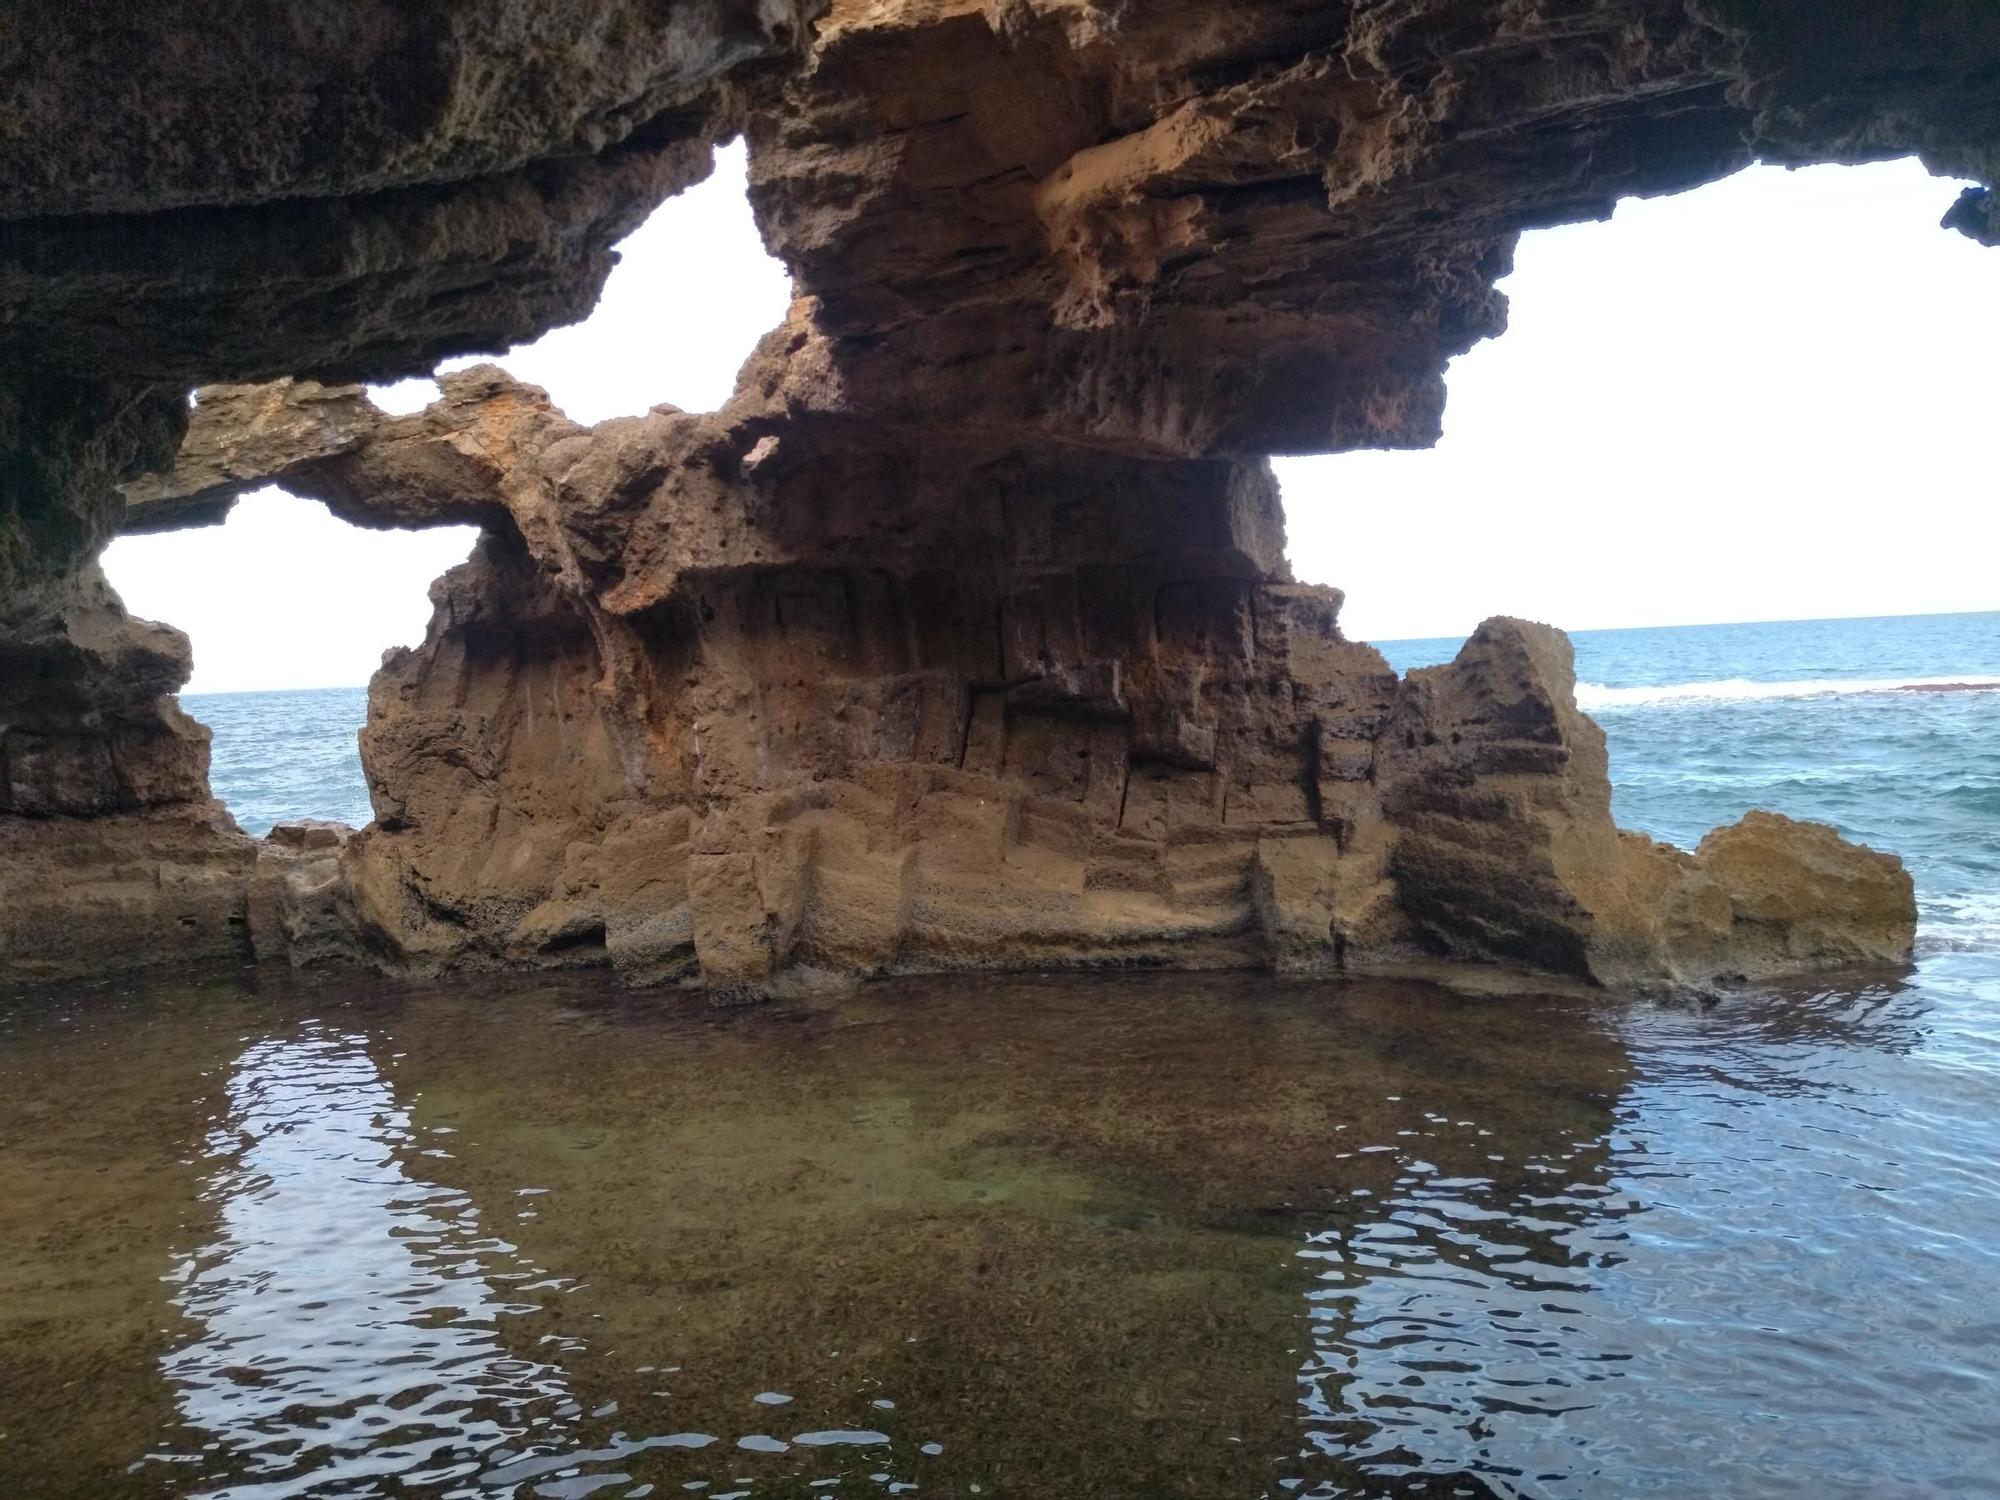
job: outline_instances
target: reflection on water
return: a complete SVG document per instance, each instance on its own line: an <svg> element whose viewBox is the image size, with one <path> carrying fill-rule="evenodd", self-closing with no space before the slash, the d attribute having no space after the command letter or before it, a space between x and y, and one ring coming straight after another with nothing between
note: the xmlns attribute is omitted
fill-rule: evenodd
<svg viewBox="0 0 2000 1500"><path fill-rule="evenodd" d="M1513 1480L1563 1477L1576 1467L1575 1434L1561 1420L1602 1406L1601 1384L1624 1374L1617 1322L1592 1300L1623 1260L1621 1219L1632 1203L1592 1171L1603 1159L1588 1143L1519 1164L1527 1179L1503 1182L1488 1174L1446 1175L1415 1145L1395 1148L1398 1175L1379 1200L1368 1202L1355 1224L1313 1232L1300 1256L1320 1269L1309 1297L1314 1356L1303 1376L1306 1431L1316 1453L1339 1463L1340 1474L1311 1493L1339 1495L1364 1474L1390 1478L1429 1474L1482 1481L1469 1493L1517 1494ZM1418 1141L1440 1130L1468 1132L1489 1144L1502 1144L1475 1123L1436 1116Z"/></svg>
<svg viewBox="0 0 2000 1500"><path fill-rule="evenodd" d="M1932 1031L1957 1024L1912 988L1731 1000L1706 1014L1637 1007L1614 1018L1634 1070L1604 1139L1555 1141L1518 1160L1492 1132L1436 1112L1387 1150L1397 1168L1387 1193L1369 1194L1351 1226L1316 1232L1304 1254L1322 1267L1312 1294L1316 1355L1303 1374L1312 1443L1352 1467L1310 1496L1349 1494L1364 1474L1379 1482L1430 1476L1479 1495L1993 1493L1997 1434L1986 1414L2000 1394L2000 1175L1988 1158L2000 1055L1989 1023L1971 1017L1950 1044L1959 1069L1924 1054ZM1426 1156L1468 1129L1492 1146L1495 1175L1446 1176Z"/></svg>
<svg viewBox="0 0 2000 1500"><path fill-rule="evenodd" d="M890 985L837 1002L729 1011L574 980L406 990L358 982L159 991L120 1003L0 1005L0 1197L27 1210L0 1228L0 1494L284 1496L1269 1496L1938 1495L1992 1493L2000 1462L2000 991L1990 954L1934 954L1911 984L1736 999L1706 1012L1537 997L1475 1002L1406 980L1296 986L1251 977L1117 977ZM117 1253L87 1254L80 1224L103 1223Z"/></svg>
<svg viewBox="0 0 2000 1500"><path fill-rule="evenodd" d="M562 1281L521 1262L513 1245L484 1233L469 1197L415 1177L404 1162L445 1153L422 1145L365 1048L365 1038L311 1023L294 1035L258 1041L245 1049L228 1080L228 1114L207 1143L215 1169L203 1192L220 1204L218 1237L185 1257L172 1272L175 1304L203 1330L201 1338L168 1353L163 1362L188 1427L221 1440L185 1457L202 1466L211 1451L243 1477L209 1492L233 1500L311 1493L365 1494L379 1475L432 1486L468 1478L500 1444L558 1425L576 1412L557 1367L511 1356L499 1343L496 1323L511 1310L495 1289L561 1288Z"/></svg>
<svg viewBox="0 0 2000 1500"><path fill-rule="evenodd" d="M367 1052L367 1037L307 1022L295 1034L253 1042L230 1072L227 1117L206 1142L214 1169L202 1193L218 1205L216 1239L181 1259L171 1274L175 1304L202 1333L163 1357L186 1427L209 1440L185 1451L152 1451L148 1462L181 1466L177 1482L213 1500L380 1495L384 1481L446 1495L535 1494L567 1499L631 1481L632 1461L654 1451L713 1448L716 1435L688 1432L632 1437L620 1429L596 1444L576 1432L584 1413L557 1364L512 1354L501 1340L504 1319L539 1313L540 1301L502 1300L503 1289L521 1298L561 1296L572 1284L524 1260L515 1244L485 1232L469 1195L422 1179L421 1166L450 1159L449 1125L420 1133ZM892 1439L877 1430L819 1430L781 1439L759 1432L736 1440L744 1452L886 1447ZM538 1341L550 1357L582 1350L583 1340L546 1333ZM543 1190L523 1187L516 1196L533 1202ZM616 1401L590 1415L614 1417Z"/></svg>

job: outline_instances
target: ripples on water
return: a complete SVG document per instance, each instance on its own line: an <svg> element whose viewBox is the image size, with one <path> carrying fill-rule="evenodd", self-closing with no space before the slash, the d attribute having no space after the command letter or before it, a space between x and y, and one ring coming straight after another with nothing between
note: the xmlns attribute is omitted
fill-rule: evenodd
<svg viewBox="0 0 2000 1500"><path fill-rule="evenodd" d="M366 1049L367 1037L307 1022L293 1036L255 1041L236 1059L227 1087L227 1116L205 1143L210 1170L200 1196L219 1213L216 1237L181 1258L169 1274L175 1307L203 1333L162 1359L184 1422L240 1462L243 1479L212 1491L230 1497L268 1493L266 1481L306 1472L358 1493L375 1477L397 1476L404 1485L444 1483L473 1474L477 1459L516 1435L560 1430L563 1413L573 1410L559 1367L509 1354L496 1338L499 1319L535 1309L503 1297L516 1287L560 1288L566 1283L522 1262L514 1245L485 1232L467 1194L422 1180L423 1145ZM155 1453L154 1462L205 1464L203 1451Z"/></svg>
<svg viewBox="0 0 2000 1500"><path fill-rule="evenodd" d="M1395 1155L1395 1176L1375 1212L1352 1229L1319 1232L1309 1253L1325 1259L1314 1439L1379 1475L1460 1470L1497 1495L1936 1495L1992 1492L2000 1323L2000 1177L1991 1160L2000 1040L1988 1025L1927 1057L1932 1010L1908 992L1839 993L1734 1002L1707 1016L1641 1009L1616 1024L1635 1071L1603 1135L1530 1154L1512 1179L1451 1174L1427 1158L1430 1141L1467 1125L1441 1119ZM1354 1493L1337 1482L1313 1494Z"/></svg>
<svg viewBox="0 0 2000 1500"><path fill-rule="evenodd" d="M730 1011L573 978L412 988L274 978L14 1002L0 1014L0 1190L17 1211L0 1229L0 1493L36 1495L735 1495L1270 1496L1933 1495L1988 1493L2000 1466L2000 1025L1994 964L1948 953L1903 982L1737 998L1707 1012L1569 999L1465 1000L1407 980L1308 985L1226 976L896 983L834 1003Z"/></svg>

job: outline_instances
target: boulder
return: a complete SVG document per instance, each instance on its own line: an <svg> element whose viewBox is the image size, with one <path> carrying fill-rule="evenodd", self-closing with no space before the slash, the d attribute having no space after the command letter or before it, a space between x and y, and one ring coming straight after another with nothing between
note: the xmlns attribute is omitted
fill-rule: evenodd
<svg viewBox="0 0 2000 1500"><path fill-rule="evenodd" d="M1899 858L1852 843L1828 825L1794 820L1773 812L1751 811L1738 822L1707 834L1694 853L1697 865L1726 892L1730 904L1733 968L1743 973L1808 971L1848 964L1905 964L1912 956L1916 922L1912 879Z"/></svg>

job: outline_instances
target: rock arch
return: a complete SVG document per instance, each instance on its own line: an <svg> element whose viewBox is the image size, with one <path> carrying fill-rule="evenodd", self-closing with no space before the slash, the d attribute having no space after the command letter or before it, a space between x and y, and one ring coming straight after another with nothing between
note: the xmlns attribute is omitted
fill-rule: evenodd
<svg viewBox="0 0 2000 1500"><path fill-rule="evenodd" d="M1109 6L1082 0L945 5L580 2L503 8L481 36L459 35L442 7L360 6L342 36L285 33L289 69L229 63L186 7L15 19L0 43L39 62L42 126L7 143L0 411L0 630L20 681L87 681L56 714L72 760L193 765L162 696L171 668L120 669L149 650L90 580L88 558L125 516L114 479L169 468L186 385L205 380L388 378L579 314L633 216L697 174L718 134L747 128L758 219L801 294L718 415L655 415L575 432L521 388L464 385L409 430L370 426L315 472L356 505L440 506L488 526L479 556L445 581L430 641L377 683L378 826L334 860L335 944L398 964L614 961L636 974L764 983L786 968L1038 960L1315 963L1422 945L1615 981L1672 982L1891 952L1907 940L1907 876L1809 832L1747 824L1691 858L1618 836L1601 804L1601 740L1569 701L1565 647L1552 631L1496 621L1454 666L1402 685L1337 631L1338 594L1288 583L1264 455L1431 441L1448 357L1503 326L1497 280L1522 229L1605 213L1618 196L1693 186L1752 160L1859 160L1918 152L1935 169L1992 183L2000 134L2000 17L1985 5L1636 0ZM13 905L51 858L168 886L169 856L92 845L109 818L137 819L141 844L201 798L22 805L48 724L24 738L17 686L5 709L4 876ZM105 86L138 36L229 81L155 80L190 107L135 124ZM487 802L536 829L511 873L436 811L466 808L464 775L510 791ZM536 670L560 679L557 750L530 749ZM1994 199L1978 187L1949 222L1990 243ZM207 504L185 474L136 492L136 505ZM24 953L17 930L0 962L62 966L60 938ZM302 79L339 133L289 108ZM1821 880L1810 918L1772 893ZM464 714L485 690L513 728ZM309 444L340 426L315 404Z"/></svg>

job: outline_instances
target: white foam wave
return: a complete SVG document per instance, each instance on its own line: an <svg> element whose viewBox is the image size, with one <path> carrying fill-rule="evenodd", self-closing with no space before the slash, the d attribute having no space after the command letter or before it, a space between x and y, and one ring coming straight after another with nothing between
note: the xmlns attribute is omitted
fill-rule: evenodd
<svg viewBox="0 0 2000 1500"><path fill-rule="evenodd" d="M2000 892L1983 891L1964 894L1940 896L1920 901L1918 953L2000 951Z"/></svg>
<svg viewBox="0 0 2000 1500"><path fill-rule="evenodd" d="M2000 676L1962 675L1881 679L1816 679L1777 681L1758 681L1736 678L1702 682L1616 687L1579 681L1576 688L1577 705L1584 710L1685 703L1807 698L1864 694L2000 690Z"/></svg>

